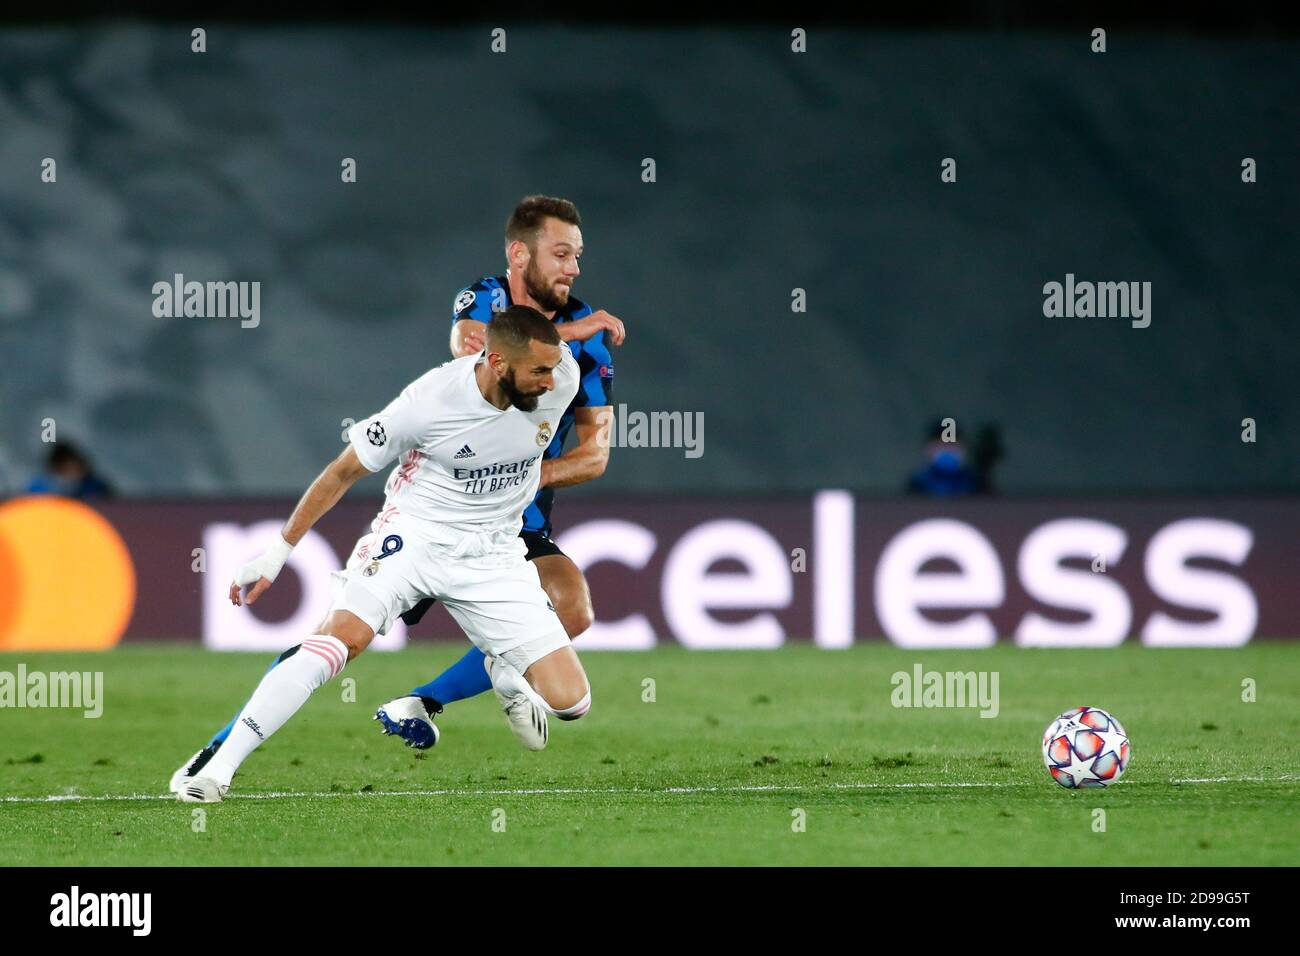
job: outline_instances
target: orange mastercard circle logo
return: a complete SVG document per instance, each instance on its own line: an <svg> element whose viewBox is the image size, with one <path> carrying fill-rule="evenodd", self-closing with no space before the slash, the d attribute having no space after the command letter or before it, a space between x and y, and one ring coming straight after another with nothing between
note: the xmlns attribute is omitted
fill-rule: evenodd
<svg viewBox="0 0 1300 956"><path fill-rule="evenodd" d="M0 651L37 650L94 650L110 648L119 642L130 620L136 597L136 577L129 551L114 527L95 510L75 500L46 496L20 498L0 505Z"/></svg>

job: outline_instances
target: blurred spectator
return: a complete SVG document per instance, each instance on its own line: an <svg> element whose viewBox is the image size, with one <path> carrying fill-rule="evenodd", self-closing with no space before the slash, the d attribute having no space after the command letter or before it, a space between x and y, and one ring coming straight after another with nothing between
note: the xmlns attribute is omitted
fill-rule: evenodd
<svg viewBox="0 0 1300 956"><path fill-rule="evenodd" d="M925 464L913 471L907 480L907 493L934 496L954 496L975 494L981 491L980 475L965 464L965 451L959 440L943 441L944 427L942 420L938 420L928 429L924 448Z"/></svg>
<svg viewBox="0 0 1300 956"><path fill-rule="evenodd" d="M30 481L26 489L29 494L53 494L82 499L111 496L112 490L109 484L93 472L89 459L76 447L66 442L56 442L50 450L44 470Z"/></svg>
<svg viewBox="0 0 1300 956"><path fill-rule="evenodd" d="M986 423L980 427L973 444L970 459L978 480L978 492L984 494L994 494L992 473L994 466L1005 454L1005 447L1002 442L1000 428L994 423Z"/></svg>

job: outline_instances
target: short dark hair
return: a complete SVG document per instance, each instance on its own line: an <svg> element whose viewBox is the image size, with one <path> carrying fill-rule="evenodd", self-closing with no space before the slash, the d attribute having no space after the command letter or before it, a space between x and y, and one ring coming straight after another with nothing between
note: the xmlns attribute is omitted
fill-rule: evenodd
<svg viewBox="0 0 1300 956"><path fill-rule="evenodd" d="M529 342L535 340L551 345L559 345L562 340L553 322L540 312L530 307L522 305L513 305L503 311L493 315L487 326L485 341L489 351L498 351L504 354L516 355L528 350Z"/></svg>
<svg viewBox="0 0 1300 956"><path fill-rule="evenodd" d="M576 205L567 199L537 195L524 197L515 208L507 221L505 233L507 245L515 241L523 241L532 250L547 218L555 218L575 226L581 226L581 219Z"/></svg>

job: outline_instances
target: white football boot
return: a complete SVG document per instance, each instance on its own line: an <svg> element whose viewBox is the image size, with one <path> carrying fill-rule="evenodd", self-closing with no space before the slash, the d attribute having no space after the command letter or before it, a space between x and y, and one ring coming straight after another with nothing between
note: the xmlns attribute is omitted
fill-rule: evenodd
<svg viewBox="0 0 1300 956"><path fill-rule="evenodd" d="M498 666L495 658L486 655L484 665L492 682L494 691L506 714L510 727L519 741L529 750L540 751L546 746L548 738L548 713L535 699L535 693L515 668L507 666Z"/></svg>
<svg viewBox="0 0 1300 956"><path fill-rule="evenodd" d="M180 802L201 803L214 803L221 802L229 788L208 777L199 776L190 778L181 785L177 792L177 797Z"/></svg>
<svg viewBox="0 0 1300 956"><path fill-rule="evenodd" d="M201 770L215 754L220 746L220 742L214 746L208 745L198 751L175 771L169 782L169 792L177 793L182 785L201 771Z"/></svg>
<svg viewBox="0 0 1300 956"><path fill-rule="evenodd" d="M380 723L384 735L397 735L406 741L407 745L415 749L427 749L435 745L441 736L439 730L430 717L422 700L416 696L403 696L384 704L376 711L374 719Z"/></svg>

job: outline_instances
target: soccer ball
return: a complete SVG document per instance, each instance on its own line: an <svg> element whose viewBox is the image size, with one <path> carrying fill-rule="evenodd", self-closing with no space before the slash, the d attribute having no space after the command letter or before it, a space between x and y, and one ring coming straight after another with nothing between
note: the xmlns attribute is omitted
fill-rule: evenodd
<svg viewBox="0 0 1300 956"><path fill-rule="evenodd" d="M1055 781L1065 788L1106 787L1118 781L1130 762L1131 750L1129 739L1124 729L1114 717L1101 709L1083 706L1063 713L1048 726L1043 735L1042 748L1044 762Z"/></svg>

